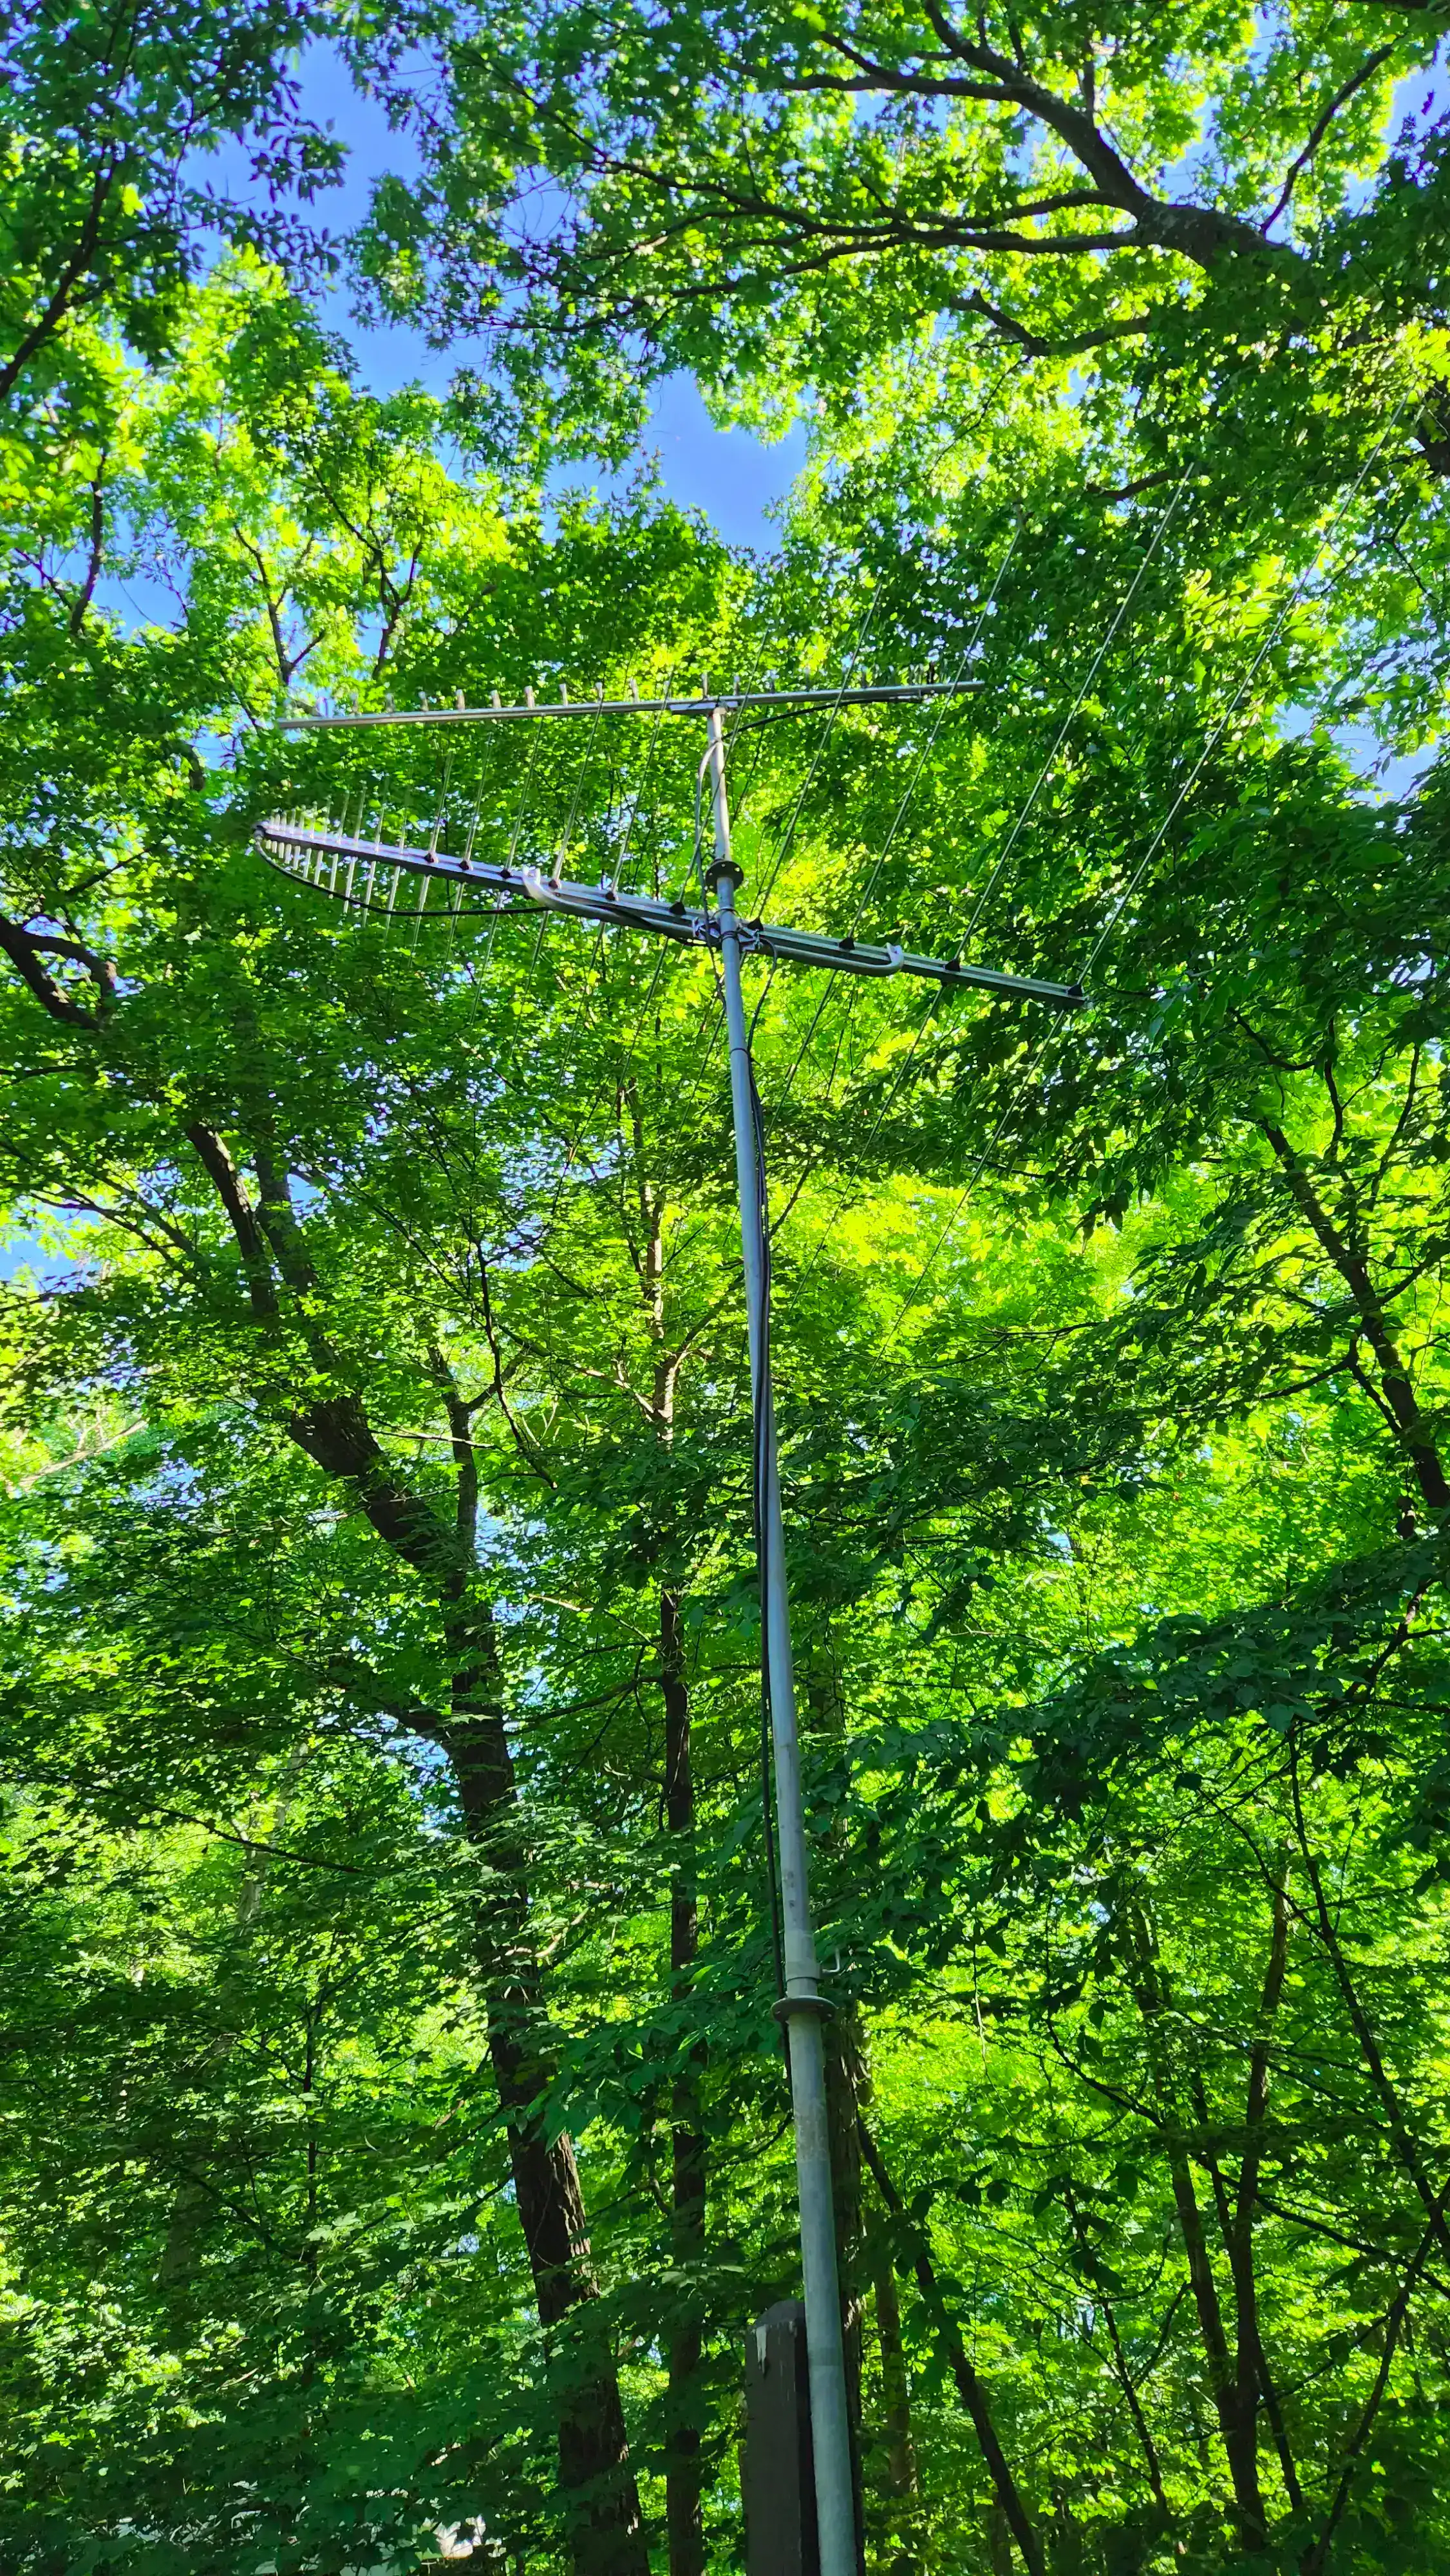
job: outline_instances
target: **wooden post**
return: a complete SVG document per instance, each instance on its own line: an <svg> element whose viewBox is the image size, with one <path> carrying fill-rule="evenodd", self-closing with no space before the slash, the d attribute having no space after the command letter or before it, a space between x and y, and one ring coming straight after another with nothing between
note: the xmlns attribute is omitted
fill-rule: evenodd
<svg viewBox="0 0 1450 2576"><path fill-rule="evenodd" d="M746 2350L746 2436L743 2460L747 2576L819 2576L819 2563L804 2305L788 2300L767 2309L748 2334Z"/></svg>

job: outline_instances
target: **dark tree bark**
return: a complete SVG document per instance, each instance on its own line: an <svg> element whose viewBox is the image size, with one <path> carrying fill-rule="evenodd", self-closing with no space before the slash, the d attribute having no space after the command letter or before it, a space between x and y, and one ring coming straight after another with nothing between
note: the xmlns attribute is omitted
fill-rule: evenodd
<svg viewBox="0 0 1450 2576"><path fill-rule="evenodd" d="M1282 1860L1273 1885L1270 1945L1261 1994L1257 2028L1251 2050L1245 2116L1245 2144L1230 2216L1225 2227L1234 2291L1238 2336L1238 2393L1241 2413L1250 2411L1255 2382L1268 2418L1291 2508L1298 2510L1303 2500L1278 2390L1262 2341L1253 2236L1270 2088L1270 2052L1273 2029L1282 1995L1288 1956L1289 1919L1284 1866Z"/></svg>
<svg viewBox="0 0 1450 2576"><path fill-rule="evenodd" d="M1292 1735L1290 1773L1298 1847L1312 1894L1313 1908L1311 1918L1326 1952L1398 2160L1427 2213L1433 2242L1450 2258L1450 2219L1446 2219L1450 2185L1435 2187L1425 2143L1415 2135L1407 2109L1386 2061L1372 2017L1358 1988L1325 1891L1321 1866L1311 1841L1303 1811L1297 1742Z"/></svg>
<svg viewBox="0 0 1450 2576"><path fill-rule="evenodd" d="M1189 2281L1243 2548L1250 2555L1264 2552L1268 2538L1267 2516L1258 2473L1257 2414L1258 2383L1251 2367L1246 2395L1229 2341L1189 2155L1184 2117L1178 2103L1162 2025L1167 1999L1151 1927L1138 1913L1125 1917L1136 2001L1143 2021L1153 2081L1161 2107L1160 2132L1188 2267Z"/></svg>
<svg viewBox="0 0 1450 2576"><path fill-rule="evenodd" d="M1114 2372L1123 2395L1143 2456L1153 2500L1159 2512L1166 2515L1168 2509L1162 2476L1161 2463L1123 2345L1114 2304L1104 2279L1075 2193L1069 2184L1064 2192L1064 2205L1085 2274L1092 2286L1093 2297L1107 2327Z"/></svg>
<svg viewBox="0 0 1450 2576"><path fill-rule="evenodd" d="M1007 2518L1000 2504L993 2504L982 2519L990 2576L1015 2576L1011 2531Z"/></svg>
<svg viewBox="0 0 1450 2576"><path fill-rule="evenodd" d="M1380 1376L1381 1408L1396 1434L1426 1505L1436 1513L1450 1507L1450 1486L1432 1434L1418 1404L1411 1375L1395 1340L1391 1325L1373 1279L1366 1249L1331 1215L1281 1128L1266 1120L1261 1128L1283 1171L1290 1196L1347 1290Z"/></svg>
<svg viewBox="0 0 1450 2576"><path fill-rule="evenodd" d="M1047 2564L1042 2542L1001 2443L986 2388L975 2369L960 2330L943 2297L924 2229L912 2220L864 2120L858 2130L861 2153L892 2220L895 2231L912 2264L913 2273L957 2387L962 2406L972 2424L994 2490L998 2511L1021 2553L1028 2576L1047 2576Z"/></svg>
<svg viewBox="0 0 1450 2576"><path fill-rule="evenodd" d="M671 2087L671 2257L683 2284L667 2339L666 2527L670 2576L702 2576L704 2565L701 2436L697 2417L703 2334L697 2296L689 2286L706 2252L707 2155L699 2089L708 2053L699 2039ZM660 1681L664 1716L664 1812L673 1852L670 1886L670 1968L672 2001L690 2007L698 1945L698 1908L694 1858L695 1800L691 1743L691 1702L679 1592L666 1580L659 1594ZM641 1404L662 1452L672 1448L678 1375L691 1337L674 1350L666 1346L664 1200L647 1172L644 1115L633 1085L617 1099L622 1134L632 1152L638 1235L626 1227L653 1357L652 1382ZM656 1563L670 1555L667 1533L659 1531L651 1544Z"/></svg>
<svg viewBox="0 0 1450 2576"><path fill-rule="evenodd" d="M842 2335L859 2564L864 2576L864 2499L862 2469L863 2377L863 2329L867 2264L859 2129L863 2102L868 2089L858 2009L846 2005L826 2023L824 2032L827 2122L831 2164Z"/></svg>
<svg viewBox="0 0 1450 2576"><path fill-rule="evenodd" d="M648 2576L648 2560L614 2363L597 2321L598 2294L572 2142L547 2138L542 2115L554 2064L530 1924L529 1862L505 1728L498 1642L490 1603L479 1584L476 1557L479 1492L472 1412L435 1349L431 1372L449 1424L456 1479L453 1525L401 1480L374 1433L356 1370L328 1336L324 1293L271 1136L265 1059L256 1032L247 1031L239 1127L256 1181L255 1193L216 1125L161 1094L153 1102L196 1156L238 1252L247 1288L249 1322L262 1358L251 1392L323 1474L348 1488L379 1539L437 1603L451 1678L447 1717L413 1712L412 1723L439 1744L452 1766L466 1830L490 1869L477 1906L478 1942L491 2063L506 2127L517 2204L541 2323L547 2332L570 2326L555 2385L561 2487L576 2506L569 2544L577 2576ZM109 1047L115 1025L116 965L77 942L0 916L0 946L52 1022ZM88 1008L58 982L49 960L81 968L95 993ZM310 1381L305 1400L288 1402L298 1374Z"/></svg>
<svg viewBox="0 0 1450 2576"><path fill-rule="evenodd" d="M873 2286L880 2372L888 2548L885 2561L888 2576L911 2576L916 2561L912 2541L918 2480L911 2416L910 2390L896 2277L889 2255L882 2249L874 2265Z"/></svg>
<svg viewBox="0 0 1450 2576"><path fill-rule="evenodd" d="M451 1678L448 1717L413 1721L445 1751L456 1781L465 1830L490 1869L475 1911L491 2066L506 2127L515 2194L541 2324L549 2334L569 2323L568 2350L560 2354L555 2396L561 2487L575 2505L569 2545L578 2576L647 2576L648 2564L615 2367L594 2315L598 2292L572 2141L546 2137L542 2111L553 2073L553 2052L530 1930L529 1863L505 1725L500 1654L491 1605L481 1591L475 1566L480 1497L472 1414L435 1348L431 1370L449 1424L456 1478L453 1528L397 1480L357 1393L317 1397L287 1418L289 1434L321 1469L351 1487L378 1536L420 1579L438 1602ZM287 1188L265 1137L252 1139L259 1194L255 1210L219 1141L194 1127L187 1132L233 1226L257 1320L273 1328L283 1308L280 1291L315 1305L320 1287ZM318 1370L333 1383L350 1375L315 1321L301 1327Z"/></svg>
<svg viewBox="0 0 1450 2576"><path fill-rule="evenodd" d="M598 2299L573 2143L564 2135L550 2142L541 2124L541 2105L554 2069L538 1973L529 1940L526 1866L518 1835L516 1794L501 1711L460 1707L441 1740L452 1764L469 1835L490 1866L491 1880L478 1908L491 2067L505 2119L518 2214L526 2243L541 2326L555 2330ZM580 2502L572 2545L575 2565L594 2576L644 2576L647 2563L614 2365L585 2315L564 2373L569 2393L559 2401L558 2432L561 2485ZM459 1677L458 1700L468 1692L468 1677Z"/></svg>
<svg viewBox="0 0 1450 2576"><path fill-rule="evenodd" d="M432 1364L452 1434L457 1480L455 1544L440 1584L453 1671L449 1720L437 1734L453 1766L467 1831L491 1870L477 1908L492 2070L506 2122L516 2201L530 2262L540 2323L548 2331L572 2323L557 2402L561 2486L577 2503L570 2548L582 2576L646 2576L648 2561L614 2363L589 2313L598 2295L574 2150L568 2136L547 2139L541 2111L553 2073L552 2047L529 1925L529 1866L504 1718L501 1663L492 1607L480 1594L475 1571L479 1491L472 1414L435 1349Z"/></svg>

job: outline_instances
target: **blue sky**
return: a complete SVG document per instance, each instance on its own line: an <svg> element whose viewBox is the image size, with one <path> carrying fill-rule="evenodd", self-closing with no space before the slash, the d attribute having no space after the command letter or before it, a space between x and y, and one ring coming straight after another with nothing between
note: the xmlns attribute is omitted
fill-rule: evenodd
<svg viewBox="0 0 1450 2576"><path fill-rule="evenodd" d="M666 492L684 506L701 507L726 541L761 547L773 541L768 508L784 494L804 459L804 436L797 430L770 447L742 430L718 431L689 379L678 375L660 388L646 444L657 452ZM406 138L392 133L376 103L358 96L343 65L318 46L301 63L300 79L304 108L349 146L345 181L318 200L315 217L334 235L345 233L366 214L371 181L385 169L407 170L411 158ZM435 352L417 332L405 329L363 330L353 319L344 289L330 297L326 316L352 343L362 376L379 393L418 380L441 392L467 351ZM62 1254L44 1252L37 1238L25 1235L0 1244L0 1281L26 1267L51 1286L73 1269ZM214 156L202 168L214 184L241 192L246 176L243 156ZM144 581L122 595L131 614L163 613L169 602L149 603ZM577 484L587 473L577 466L564 479Z"/></svg>
<svg viewBox="0 0 1450 2576"><path fill-rule="evenodd" d="M769 446L742 429L719 431L711 421L691 380L681 374L660 387L646 444L658 454L665 490L683 506L700 507L727 542L762 546L772 541L767 509L784 494L805 458L804 434L797 429ZM406 176L417 165L407 137L391 130L379 103L358 94L344 65L330 47L310 47L298 67L302 108L348 147L344 181L315 201L314 218L333 235L346 234L364 218L373 180L388 169ZM468 349L430 350L421 334L399 326L366 331L353 319L345 289L339 289L323 305L328 317L353 345L363 377L380 394L416 380L442 393L455 367L468 361ZM244 163L230 156L206 165L213 179L240 189ZM561 479L577 484L587 473L577 466Z"/></svg>
<svg viewBox="0 0 1450 2576"><path fill-rule="evenodd" d="M713 424L691 379L679 374L660 387L645 444L657 454L665 489L678 503L702 509L727 542L761 546L772 542L771 505L781 500L805 459L805 434L798 428L769 446L742 428L722 431ZM392 130L379 103L360 94L336 49L320 43L307 48L297 67L302 110L346 144L348 157L342 182L317 200L314 218L336 237L348 233L366 217L374 179L388 171L410 176L417 160L407 135ZM417 380L442 393L454 368L470 358L466 347L432 351L421 334L397 325L370 331L355 322L345 288L324 302L330 319L351 341L364 379L380 393ZM1398 85L1387 126L1392 135L1407 114L1439 112L1445 104L1443 75L1421 71ZM229 154L208 167L238 191L246 190L245 156ZM585 480L585 469L575 468L560 481Z"/></svg>

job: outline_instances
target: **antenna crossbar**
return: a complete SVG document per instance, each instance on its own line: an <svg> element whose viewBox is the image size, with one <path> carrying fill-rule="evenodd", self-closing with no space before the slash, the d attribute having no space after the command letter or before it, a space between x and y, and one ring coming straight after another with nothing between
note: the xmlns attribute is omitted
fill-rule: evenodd
<svg viewBox="0 0 1450 2576"><path fill-rule="evenodd" d="M928 699L981 693L982 683L957 679L916 683L904 682L849 688L714 692L658 698L605 698L601 692L577 699L539 702L531 695L522 703L479 706L443 706L335 714L285 715L277 721L280 730L333 730L622 715L659 714L698 719L717 709L723 714L754 709L896 705Z"/></svg>

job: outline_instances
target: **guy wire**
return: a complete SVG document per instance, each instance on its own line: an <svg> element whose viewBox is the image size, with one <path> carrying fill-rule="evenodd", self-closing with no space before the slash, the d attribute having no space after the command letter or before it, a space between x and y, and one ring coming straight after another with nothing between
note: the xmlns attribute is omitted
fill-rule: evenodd
<svg viewBox="0 0 1450 2576"><path fill-rule="evenodd" d="M971 921L975 924L987 891L998 881L1007 857L1056 758L1057 753L1123 619L1187 481L1186 471L1168 509L1162 514L1110 628L1011 829ZM931 997L858 1157L858 1166L869 1153L907 1079L923 1041L944 996L940 988ZM935 719L856 909L853 934L929 757L947 701L943 699L935 712ZM977 643L1022 534L1024 522L1020 515L957 667L960 677ZM813 1270L851 1198L840 1197L805 1260L805 1271ZM788 1091L829 996L824 991L787 1080ZM841 1045L857 995L854 988L844 1012L842 1031L826 1088L827 1101L833 1088Z"/></svg>
<svg viewBox="0 0 1450 2576"><path fill-rule="evenodd" d="M589 773L602 713L602 689L575 774L573 790L556 853L555 866L561 873L567 852L585 781ZM525 1003L532 1003L539 962L546 935L556 916L546 910L540 920L526 979ZM602 949L602 942L596 945L596 959ZM536 733L542 731L542 723L535 726Z"/></svg>
<svg viewBox="0 0 1450 2576"><path fill-rule="evenodd" d="M657 974L652 978L645 1008L636 1026L636 1031L627 1053L625 1065L619 1081L626 1082L643 1032L643 1021L647 1013L648 999L652 996L659 979ZM655 746L662 719L662 714L657 714L653 722L646 760L645 779L647 779L654 760ZM697 1031L713 1008L715 996L707 995L697 1016L696 1025ZM661 810L661 795L657 793L651 810L650 819L653 824ZM699 818L697 793L695 840L696 863L699 856ZM656 892L659 892L659 870L655 868ZM635 816L632 812L629 828L632 832ZM753 685L754 675L752 671L748 685ZM671 665L671 677L676 666ZM642 779L641 795L644 783Z"/></svg>
<svg viewBox="0 0 1450 2576"><path fill-rule="evenodd" d="M792 847L802 808L823 759L843 694L860 661L882 594L879 583L872 591L862 610L855 644L844 663L838 696L827 712L809 772L800 789L785 832L780 840L759 896L757 910L762 914ZM920 339L910 355L902 397L903 405L909 400L924 352ZM903 128L897 144L896 170L899 181L906 145L906 134Z"/></svg>
<svg viewBox="0 0 1450 2576"><path fill-rule="evenodd" d="M1193 460L1187 463L1142 555L1132 581L1118 607L1018 815L977 898L962 941L964 951L970 943L985 906L1055 764L1057 757L1147 572L1196 468Z"/></svg>
<svg viewBox="0 0 1450 2576"><path fill-rule="evenodd" d="M663 706L655 714L649 733L645 762L638 789L631 800L629 817L616 865L617 874L622 877L640 807L650 780L664 714ZM676 665L672 662L667 668L661 692L662 698L668 699ZM657 797L651 818L659 810Z"/></svg>
<svg viewBox="0 0 1450 2576"><path fill-rule="evenodd" d="M1278 608L1248 669L1191 766L1166 815L1089 952L1078 980L1084 980L1117 930L1127 906L1211 756L1218 745L1306 587L1319 572L1330 543L1409 404L1405 396L1338 506L1329 538L1320 540L1313 557ZM1042 1043L1040 1035L1033 1043L1014 1090L913 1283L874 1351L878 1355L888 1348L900 1324L917 1299L968 1202L1010 1115L1018 1108Z"/></svg>
<svg viewBox="0 0 1450 2576"><path fill-rule="evenodd" d="M639 812L654 764L654 751L659 741L659 728L664 720L664 712L660 707L658 713L649 729L649 745L644 756L644 774L639 782L639 791L631 802L621 853L618 857L618 871L623 872L623 860L628 852L628 841L634 833L634 824L639 821ZM634 1036L626 1049L626 1059L623 1063L623 1072L616 1077L616 1087L622 1087L627 1082L641 1038L644 1034L644 1020L649 1017L649 1007L659 984L659 978L664 970L664 948L659 948L659 955L654 963L654 973L649 978L649 985L634 1025ZM606 1071L600 1078L585 1113L585 1123L610 1088L610 1075ZM549 1225L554 1219L559 1203L559 1191L574 1163L574 1156L577 1152L577 1143L569 1147L569 1160L559 1178L559 1186L554 1194L554 1206L549 1214ZM664 689L661 696L670 696L670 681L675 675L675 665L671 665L664 678ZM649 812L649 823L659 816L659 792ZM657 884L659 884L659 871L654 871L657 875ZM541 1236L542 1243L547 1236Z"/></svg>
<svg viewBox="0 0 1450 2576"><path fill-rule="evenodd" d="M1284 624L1309 580L1317 573L1326 547L1322 541L1311 566L1302 574L1277 615L1231 703L1207 739L1127 885L1084 961L1082 979L1091 971L1206 764L1219 743L1282 630ZM1359 473L1337 516L1341 519L1361 489L1405 407L1403 403Z"/></svg>
<svg viewBox="0 0 1450 2576"><path fill-rule="evenodd" d="M849 935L855 937L869 899L907 811L935 742L950 699L945 695L936 702L925 741L919 747L913 769L856 904ZM999 561L987 596L958 659L955 677L960 679L977 647L984 626L1023 532L1023 519L1019 514L1007 547ZM826 978L815 1010L777 1096L777 1109L788 1097L831 995L831 979ZM842 1026L824 1096L829 1103L845 1033L861 995L861 987L854 982L845 1002ZM893 1098L918 1047L939 997L938 993L920 1023L906 1064L893 1087ZM866 1145L868 1151L885 1113L884 1108Z"/></svg>
<svg viewBox="0 0 1450 2576"><path fill-rule="evenodd" d="M541 1250L556 1222L562 1190L577 1160L589 1118L606 1097L612 1081L617 1085L625 1083L643 1033L645 1019L662 975L666 952L661 942L621 1075L613 1076L607 1070L601 1074L571 1133L566 1132L567 1156L556 1181L549 1209L538 1235L535 1250ZM632 800L628 825L617 865L621 869L653 768L664 710L656 713L650 728L644 768L638 790ZM574 1024L577 1028L586 1008L593 979L593 969L579 1003ZM595 949L594 970L603 964L604 929L602 924ZM661 797L657 791L647 814L652 827L661 810ZM676 664L671 664L662 694L667 696Z"/></svg>
<svg viewBox="0 0 1450 2576"><path fill-rule="evenodd" d="M590 963L563 1046L566 1056L584 1021L595 985L602 981L606 956L605 925L599 924ZM596 712L560 846L559 858L561 867L601 718ZM638 809L638 794L632 799L624 842L614 864L616 877L620 874ZM648 774L661 717L657 712L651 727L640 794ZM570 1138L565 1174L571 1168L578 1150L579 1135ZM598 1085L581 1119L579 1134L603 1088ZM663 693L668 696L668 678Z"/></svg>
<svg viewBox="0 0 1450 2576"><path fill-rule="evenodd" d="M758 910L762 913L790 852L803 808L824 756L844 694L859 663L880 600L880 590L874 588L861 613L856 641L843 665L837 693L826 711L809 771L799 790L784 833L779 840L758 899Z"/></svg>
<svg viewBox="0 0 1450 2576"><path fill-rule="evenodd" d="M913 797L951 700L945 694L936 703L927 735L868 878L858 900L850 929L854 937L865 909ZM981 639L982 632L1021 537L1024 521L1019 513L1007 547L994 574L991 587L959 657L955 678L961 679Z"/></svg>
<svg viewBox="0 0 1450 2576"><path fill-rule="evenodd" d="M515 1078L528 1015L534 1000L539 964L546 936L556 916L546 909L540 917L524 978L524 989L516 1010L512 1041L502 1077L505 1086ZM597 703L574 780L573 789L557 848L555 864L561 868L589 766L600 721L600 709ZM528 811L524 802L546 721L540 720L531 727L533 737L514 834L511 841L507 864L512 866ZM484 953L487 964L492 948L492 931Z"/></svg>
<svg viewBox="0 0 1450 2576"><path fill-rule="evenodd" d="M1188 466L1153 531L1132 582L1053 745L1015 819L1009 835L972 914L968 937L992 888L998 880L1008 854L1030 814L1033 802L1050 772L1062 742L1098 671L1112 637L1121 623L1192 473ZM945 995L940 990L933 994L921 1019L906 1056L877 1115L861 1156L869 1152L904 1084L926 1034ZM840 1198L807 1257L805 1267L807 1272L814 1268L830 1236L850 1202L850 1194ZM964 1205L1000 1134L1000 1124L985 1149L981 1162L975 1169L960 1205ZM1030 1072L1030 1058L1021 1078L1024 1084ZM1033 1041L1033 1054L1041 1042L1040 1037ZM894 1332L899 1313L888 1330Z"/></svg>

